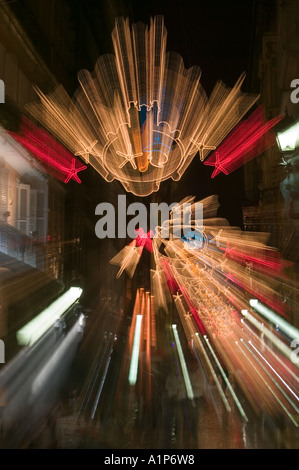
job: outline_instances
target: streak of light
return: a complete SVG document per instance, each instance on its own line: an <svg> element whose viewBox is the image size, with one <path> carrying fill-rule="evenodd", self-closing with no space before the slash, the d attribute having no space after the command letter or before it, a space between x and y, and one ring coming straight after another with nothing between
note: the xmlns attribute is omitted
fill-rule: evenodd
<svg viewBox="0 0 299 470"><path fill-rule="evenodd" d="M137 289L134 306L132 318L132 325L130 329L128 342L129 344L130 353L132 353L134 340L134 330L133 325L136 325L136 319L137 315L142 313L141 304L144 292L144 288L139 288L141 289Z"/></svg>
<svg viewBox="0 0 299 470"><path fill-rule="evenodd" d="M150 303L151 323L151 343L153 347L156 347L157 345L157 329L155 313L155 302L154 295L151 295L150 298Z"/></svg>
<svg viewBox="0 0 299 470"><path fill-rule="evenodd" d="M209 368L216 385L224 404L227 411L231 413L231 408L225 395L222 388L218 378L217 376L210 360L199 337L199 333L195 333L195 335L201 351L204 356Z"/></svg>
<svg viewBox="0 0 299 470"><path fill-rule="evenodd" d="M262 376L260 372L258 371L256 366L253 363L245 352L240 346L238 342L236 340L236 344L238 348L246 358L252 367L258 375L262 381L280 405L296 427L298 427L299 426L297 422L276 394L272 388L268 383ZM245 345L243 340L241 339L242 344L248 349L251 354L253 354L252 353L249 348Z"/></svg>
<svg viewBox="0 0 299 470"><path fill-rule="evenodd" d="M260 105L246 120L242 122L236 127L219 147L205 160L204 165L214 166L214 170L211 176L213 178L221 172L228 174L232 172L249 161L262 153L276 143L275 133L270 131L284 116L279 116L266 122L265 119L262 106Z"/></svg>
<svg viewBox="0 0 299 470"><path fill-rule="evenodd" d="M65 311L79 299L82 293L82 289L77 287L72 287L48 307L32 320L19 330L17 332L17 340L20 345L32 345L36 341L54 324L56 320L60 318Z"/></svg>
<svg viewBox="0 0 299 470"><path fill-rule="evenodd" d="M142 246L136 246L136 241L134 240L130 245L126 246L113 258L110 261L111 264L118 265L120 266L119 272L118 272L116 277L119 278L123 272L125 270L130 277L133 277L136 267L139 261L144 247Z"/></svg>
<svg viewBox="0 0 299 470"><path fill-rule="evenodd" d="M111 355L110 355L106 363L105 369L103 374L99 388L96 396L95 403L94 403L91 415L91 419L95 419L94 418L98 404L101 394L102 390L106 377L110 363L111 359Z"/></svg>
<svg viewBox="0 0 299 470"><path fill-rule="evenodd" d="M257 349L252 343L252 341L247 341L250 345L262 359L274 373L290 392L299 402L299 398L296 394L283 379L278 373L271 365L266 359ZM299 409L296 405L289 397L275 380L271 376L267 370L263 367L267 374L279 389L292 406L293 406L297 413L299 413ZM243 340L243 344L245 344Z"/></svg>
<svg viewBox="0 0 299 470"><path fill-rule="evenodd" d="M137 314L136 319L135 331L134 336L134 340L131 360L129 374L129 381L130 385L134 385L136 384L138 369L139 352L140 346L140 339L141 329L142 319L142 315Z"/></svg>
<svg viewBox="0 0 299 470"><path fill-rule="evenodd" d="M251 307L252 307L265 317L276 325L290 337L293 339L298 338L299 338L299 330L288 322L276 314L256 299L250 299L249 303Z"/></svg>
<svg viewBox="0 0 299 470"><path fill-rule="evenodd" d="M241 405L241 404L232 387L215 353L209 341L208 337L204 334L204 338L213 357L216 363L220 370L221 374L222 375L229 390L232 395L237 407L239 410L241 415L247 423L248 419L244 410Z"/></svg>
<svg viewBox="0 0 299 470"><path fill-rule="evenodd" d="M34 380L32 384L31 390L31 394L30 399L34 401L38 395L40 395L50 380L54 380L55 374L56 374L60 364L64 362L65 358L71 353L71 349L73 346L73 354L75 353L75 349L81 336L78 331L79 325L79 320L78 320L67 335L57 347L52 356Z"/></svg>
<svg viewBox="0 0 299 470"><path fill-rule="evenodd" d="M147 394L150 395L151 391L151 335L151 324L152 320L151 309L151 304L150 293L146 291L145 296L145 301L144 310L145 314L144 323L145 332L146 348L146 368L148 373L147 377L148 383L147 390Z"/></svg>
<svg viewBox="0 0 299 470"><path fill-rule="evenodd" d="M14 139L21 143L34 157L42 162L44 171L51 176L67 184L72 179L80 183L82 183L78 176L78 172L85 170L87 166L81 164L81 162L49 134L44 130L39 128L27 119L23 117L20 132L20 134L12 132L10 133Z"/></svg>
<svg viewBox="0 0 299 470"><path fill-rule="evenodd" d="M188 398L192 401L194 399L194 395L192 386L187 367L185 359L181 345L177 329L177 325L173 324L172 323L172 328L179 356L181 366L182 370Z"/></svg>
<svg viewBox="0 0 299 470"><path fill-rule="evenodd" d="M282 341L273 333L260 322L252 315L246 310L242 310L241 312L244 316L247 319L267 337L287 358L291 360L293 351Z"/></svg>
<svg viewBox="0 0 299 470"><path fill-rule="evenodd" d="M261 343L261 347L263 351L266 350L272 358L281 365L294 380L296 382L299 384L299 378L292 369L289 368L289 364L282 360L273 349L269 345L265 343L264 338L264 334L262 330L261 337L261 338L257 335L243 319L241 319L242 324L250 331L250 335L255 337L255 339L259 341ZM262 326L263 328L263 323Z"/></svg>

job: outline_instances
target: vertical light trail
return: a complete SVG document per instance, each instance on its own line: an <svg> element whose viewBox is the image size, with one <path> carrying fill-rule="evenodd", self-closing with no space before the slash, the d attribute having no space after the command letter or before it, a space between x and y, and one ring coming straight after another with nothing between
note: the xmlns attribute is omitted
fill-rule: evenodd
<svg viewBox="0 0 299 470"><path fill-rule="evenodd" d="M110 363L111 359L111 355L112 351L111 350L110 355L106 364L104 372L100 385L99 389L97 393L96 399L92 410L91 419L94 419L95 414L98 404L101 394L102 390L106 377Z"/></svg>
<svg viewBox="0 0 299 470"><path fill-rule="evenodd" d="M137 289L134 306L133 312L132 321L130 329L129 338L129 348L132 353L133 348L134 336L134 332L133 325L136 324L136 318L138 313L141 312L141 297L143 293L142 289Z"/></svg>
<svg viewBox="0 0 299 470"><path fill-rule="evenodd" d="M129 381L130 385L134 385L136 384L138 368L139 351L140 343L141 326L142 322L142 315L137 314L136 318L136 322L134 338L130 368L129 373Z"/></svg>
<svg viewBox="0 0 299 470"><path fill-rule="evenodd" d="M145 292L145 308L146 318L145 316L146 324L146 354L148 365L150 371L150 367L151 347L151 318L150 301L150 297L149 292Z"/></svg>
<svg viewBox="0 0 299 470"><path fill-rule="evenodd" d="M148 371L147 378L148 384L147 391L150 396L151 392L151 340L151 315L152 313L150 307L151 307L150 302L150 293L146 291L145 298L145 302L146 322L146 326L147 330L146 335L146 351L147 373Z"/></svg>
<svg viewBox="0 0 299 470"><path fill-rule="evenodd" d="M151 321L151 343L153 347L157 346L157 334L156 329L155 312L154 301L154 297L152 294L150 297L150 303Z"/></svg>
<svg viewBox="0 0 299 470"><path fill-rule="evenodd" d="M177 330L177 325L173 324L172 327L173 332L178 352L181 366L185 383L186 387L187 393L188 398L192 400L194 399L194 395L192 386L189 375L184 356L179 337Z"/></svg>
<svg viewBox="0 0 299 470"><path fill-rule="evenodd" d="M211 346L209 341L206 335L204 335L204 338L213 357L230 391L236 404L236 405L239 410L241 415L244 419L248 423L248 419L242 407L240 402L237 397L222 367L214 351Z"/></svg>

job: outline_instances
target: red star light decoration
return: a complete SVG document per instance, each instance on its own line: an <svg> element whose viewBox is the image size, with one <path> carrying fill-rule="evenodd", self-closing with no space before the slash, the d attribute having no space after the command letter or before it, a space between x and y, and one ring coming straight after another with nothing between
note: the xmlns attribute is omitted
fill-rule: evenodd
<svg viewBox="0 0 299 470"><path fill-rule="evenodd" d="M276 143L276 139L272 129L284 116L281 115L268 121L265 120L264 113L262 105L260 105L247 119L239 124L224 141L203 163L206 165L215 167L210 178L213 178L221 172L227 175L246 163L259 155Z"/></svg>
<svg viewBox="0 0 299 470"><path fill-rule="evenodd" d="M21 125L20 132L18 133L11 132L10 134L20 143L38 160L42 163L42 167L46 173L63 182L67 183L71 180L81 183L78 173L86 169L88 167L84 165L62 145L58 142L48 133L44 130L34 125L32 122L25 118L23 118Z"/></svg>

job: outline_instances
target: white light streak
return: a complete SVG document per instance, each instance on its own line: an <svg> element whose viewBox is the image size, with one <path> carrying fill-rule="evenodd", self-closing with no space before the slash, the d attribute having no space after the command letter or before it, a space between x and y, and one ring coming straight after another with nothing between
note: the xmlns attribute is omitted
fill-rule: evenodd
<svg viewBox="0 0 299 470"><path fill-rule="evenodd" d="M205 358L213 378L216 384L216 386L218 390L223 401L227 411L231 413L231 408L226 397L216 374L209 358L207 354L199 337L199 333L195 333L195 335L200 346L200 348Z"/></svg>
<svg viewBox="0 0 299 470"><path fill-rule="evenodd" d="M260 322L251 314L246 310L242 310L241 312L245 317L247 319L269 339L287 358L291 360L292 356L293 350L291 349L273 333ZM296 366L299 367L299 364Z"/></svg>
<svg viewBox="0 0 299 470"><path fill-rule="evenodd" d="M256 299L251 299L249 302L250 305L261 314L269 320L276 325L289 336L293 339L295 339L299 338L299 330L288 322L275 313Z"/></svg>
<svg viewBox="0 0 299 470"><path fill-rule="evenodd" d="M295 393L283 379L271 365L266 359L257 349L252 343L251 341L247 341L250 345L263 360L268 366L275 374L298 401L299 401L299 398ZM260 361L258 361L258 362L278 388L285 397L294 408L299 415L299 409L296 405L289 397L285 392L270 374ZM247 348L249 350L248 346L246 345L244 341L243 342L243 343Z"/></svg>
<svg viewBox="0 0 299 470"><path fill-rule="evenodd" d="M289 368L287 363L280 358L272 348L271 348L265 343L264 339L260 339L258 336L243 319L241 319L241 323L250 331L250 334L255 336L257 340L259 340L262 344L262 349L264 352L265 348L269 354L270 352L271 356L274 356L275 360L280 363L281 366L283 366L296 382L299 383L299 379L292 369Z"/></svg>
<svg viewBox="0 0 299 470"><path fill-rule="evenodd" d="M185 360L179 337L177 330L177 326L173 323L172 328L173 332L178 352L181 366L185 383L187 392L187 395L190 400L194 399L194 395L193 390Z"/></svg>
<svg viewBox="0 0 299 470"><path fill-rule="evenodd" d="M37 316L33 319L17 332L17 339L19 344L25 346L32 345L36 341L54 324L56 320L60 318L65 311L79 299L82 293L82 289L77 287L72 287Z"/></svg>
<svg viewBox="0 0 299 470"><path fill-rule="evenodd" d="M296 427L298 427L298 425L296 421L276 394L268 383L262 376L261 374L245 352L240 346L238 342L236 340L236 344L242 353L246 358L252 367L258 375L262 381L271 393L276 399L285 412L291 420ZM241 340L242 344L248 349L248 348L242 339ZM250 350L248 351L252 354Z"/></svg>
<svg viewBox="0 0 299 470"><path fill-rule="evenodd" d="M139 351L140 345L141 323L142 325L142 315L137 315L136 318L136 323L134 336L134 340L132 352L130 368L129 373L129 381L130 385L134 385L136 384L138 368Z"/></svg>
<svg viewBox="0 0 299 470"><path fill-rule="evenodd" d="M38 374L34 380L32 384L30 397L32 401L40 394L45 390L46 386L51 386L51 380L54 380L55 374L59 374L59 366L64 363L67 357L69 361L68 355L75 355L75 350L74 346L78 345L78 338L80 337L78 333L79 320L78 320L63 340L58 346L49 360Z"/></svg>
<svg viewBox="0 0 299 470"><path fill-rule="evenodd" d="M235 402L239 410L241 415L247 423L248 419L242 407L240 402L237 397L220 363L215 353L212 348L208 339L206 335L204 335L204 338L211 352L216 363L219 368L222 375L226 383L229 390L232 395Z"/></svg>

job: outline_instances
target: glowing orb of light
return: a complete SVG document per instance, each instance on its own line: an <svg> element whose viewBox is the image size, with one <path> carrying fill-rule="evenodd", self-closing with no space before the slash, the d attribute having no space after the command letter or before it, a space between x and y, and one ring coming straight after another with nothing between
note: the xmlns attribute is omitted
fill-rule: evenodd
<svg viewBox="0 0 299 470"><path fill-rule="evenodd" d="M146 196L159 189L161 182L168 179L179 180L197 153L203 161L226 137L258 99L258 95L242 93L241 88L245 75L241 75L234 86L230 88L218 80L209 98L200 83L201 71L197 65L185 70L182 57L175 52L166 52L167 33L162 16L156 16L148 26L142 23L133 24L131 29L127 19L117 17L112 35L114 54L106 54L98 58L93 72L82 70L78 72L79 87L71 99L61 85L47 96L35 86L40 100L25 107L31 114L74 154L93 166L106 181L119 180L127 191L139 196Z"/></svg>

